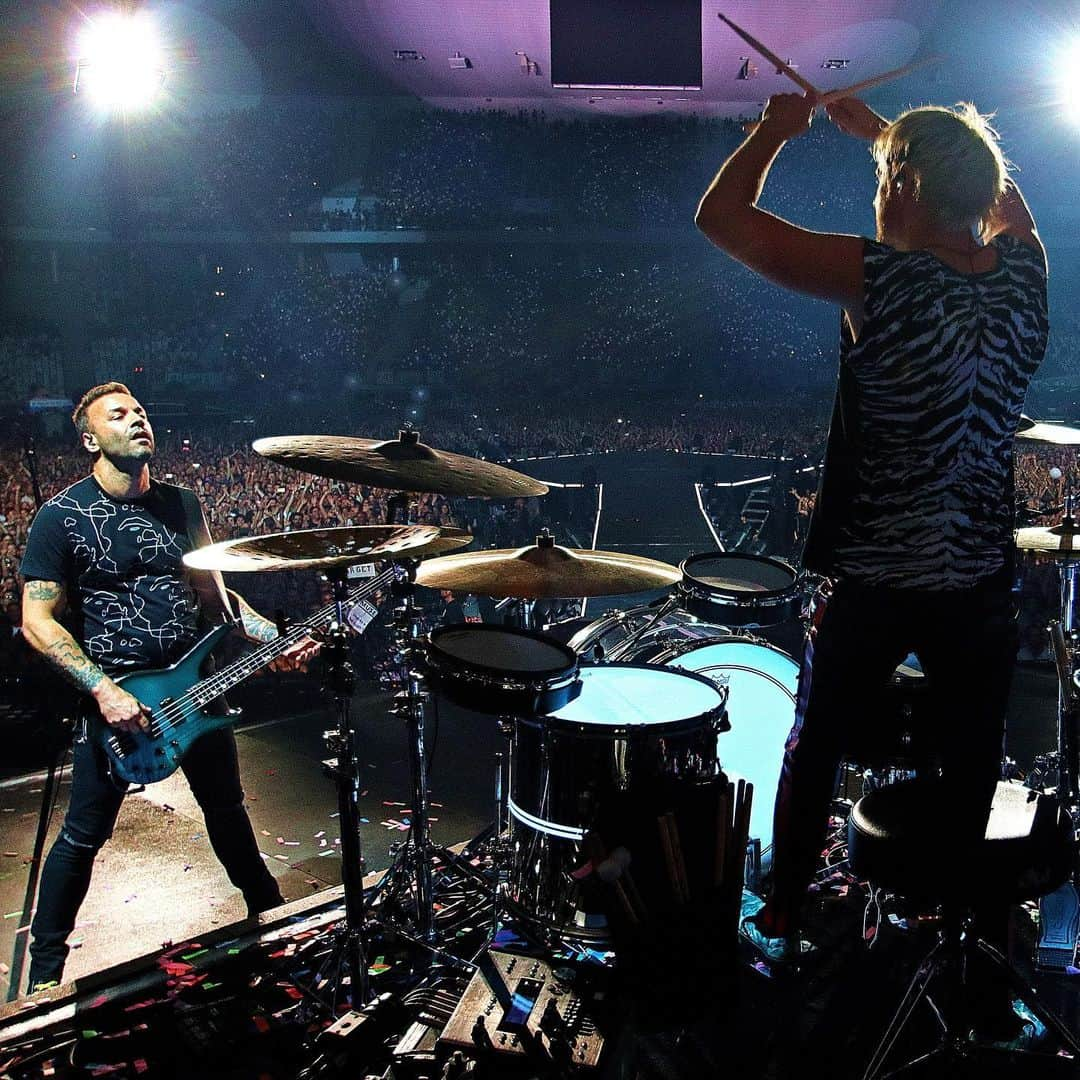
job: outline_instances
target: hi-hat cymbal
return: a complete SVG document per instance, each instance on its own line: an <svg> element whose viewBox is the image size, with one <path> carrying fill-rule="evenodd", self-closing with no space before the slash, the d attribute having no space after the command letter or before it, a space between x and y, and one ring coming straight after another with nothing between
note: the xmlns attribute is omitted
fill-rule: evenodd
<svg viewBox="0 0 1080 1080"><path fill-rule="evenodd" d="M1060 525L1051 527L1029 527L1016 530L1016 547L1021 550L1031 551L1062 559L1080 559L1080 530L1074 522L1067 521Z"/></svg>
<svg viewBox="0 0 1080 1080"><path fill-rule="evenodd" d="M1037 421L1022 414L1016 434L1017 438L1033 441L1039 441L1059 445L1080 445L1080 429L1055 421L1051 422Z"/></svg>
<svg viewBox="0 0 1080 1080"><path fill-rule="evenodd" d="M404 491L480 497L524 497L547 494L548 486L528 476L497 464L433 448L419 442L417 432L401 431L397 439L379 440L333 436L284 436L258 439L252 445L256 453L300 471L339 480Z"/></svg>
<svg viewBox="0 0 1080 1080"><path fill-rule="evenodd" d="M404 558L419 558L458 549L470 543L473 537L462 530L428 525L389 526L367 525L324 529L305 530L228 540L196 549L183 557L184 564L193 569L232 572L327 569L342 566Z"/></svg>
<svg viewBox="0 0 1080 1080"><path fill-rule="evenodd" d="M612 552L564 548L553 544L548 537L541 537L536 544L517 549L496 549L457 554L434 559L418 567L416 583L424 586L502 598L510 597L527 599L616 595L669 587L682 579L678 568L660 561Z"/></svg>

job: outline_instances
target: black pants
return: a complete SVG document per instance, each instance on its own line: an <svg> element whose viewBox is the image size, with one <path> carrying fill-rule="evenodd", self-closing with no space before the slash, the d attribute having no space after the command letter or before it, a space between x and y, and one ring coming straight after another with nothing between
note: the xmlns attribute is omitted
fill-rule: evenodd
<svg viewBox="0 0 1080 1080"><path fill-rule="evenodd" d="M70 802L60 834L52 846L43 869L36 912L32 923L30 986L61 978L68 950L67 940L89 887L94 861L100 848L110 838L125 793L107 777L105 756L91 742L78 737L74 746ZM204 816L209 841L233 884L242 891L250 914L268 909L283 901L275 880L264 864L243 801L235 739L231 729L225 728L207 733L194 742L180 765Z"/></svg>
<svg viewBox="0 0 1080 1080"><path fill-rule="evenodd" d="M1002 571L968 591L938 592L865 587L847 580L835 584L814 630L808 633L794 726L786 743L774 814L772 890L757 923L764 933L775 936L797 933L806 897L827 833L831 802L841 761L881 719L872 712L895 668L913 651L919 658L930 685L933 707L932 734L955 812L954 829L976 831L1000 776L1007 702L1017 650L1017 627L1008 574Z"/></svg>

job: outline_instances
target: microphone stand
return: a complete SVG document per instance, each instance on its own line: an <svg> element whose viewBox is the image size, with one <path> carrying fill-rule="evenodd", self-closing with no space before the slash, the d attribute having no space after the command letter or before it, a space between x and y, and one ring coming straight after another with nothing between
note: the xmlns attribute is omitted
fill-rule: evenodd
<svg viewBox="0 0 1080 1080"><path fill-rule="evenodd" d="M30 860L24 899L14 943L7 1000L12 1002L18 997L29 943L30 922L34 908L41 871L43 854L54 806L60 774L65 764L69 747L69 738L74 726L69 717L63 717L60 727L65 734L51 755L45 780L42 787L42 796L33 851ZM36 448L32 426L24 423L22 430L25 466L30 478L36 511L40 511L43 501L37 469Z"/></svg>

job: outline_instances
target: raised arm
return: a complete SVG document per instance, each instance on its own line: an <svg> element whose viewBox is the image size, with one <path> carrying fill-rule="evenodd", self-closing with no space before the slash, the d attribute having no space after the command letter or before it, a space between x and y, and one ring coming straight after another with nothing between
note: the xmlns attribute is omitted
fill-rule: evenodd
<svg viewBox="0 0 1080 1080"><path fill-rule="evenodd" d="M38 652L71 684L94 699L105 723L123 730L147 729L149 722L150 710L116 683L97 665L93 663L70 633L59 621L67 606L66 590L62 584L43 580L30 580L25 583L23 591L23 633L28 644Z"/></svg>
<svg viewBox="0 0 1080 1080"><path fill-rule="evenodd" d="M1033 216L1022 194L1014 181L1008 177L1005 185L1005 189L989 216L984 233L984 240L988 242L1002 234L1010 235L1023 242L1037 248L1042 254L1045 262L1045 250L1037 231Z"/></svg>
<svg viewBox="0 0 1080 1080"><path fill-rule="evenodd" d="M863 242L862 237L807 231L756 206L773 162L787 140L808 130L815 105L810 98L795 94L782 94L771 97L760 123L723 166L700 201L695 218L696 226L717 246L742 263L776 283L796 291L839 303L852 314L861 315L863 280Z"/></svg>

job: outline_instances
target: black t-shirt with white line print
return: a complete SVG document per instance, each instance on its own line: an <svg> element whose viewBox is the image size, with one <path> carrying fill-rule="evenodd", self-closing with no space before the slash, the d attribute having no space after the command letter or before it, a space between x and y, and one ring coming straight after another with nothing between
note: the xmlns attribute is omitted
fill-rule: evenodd
<svg viewBox="0 0 1080 1080"><path fill-rule="evenodd" d="M199 638L198 601L181 560L192 547L181 487L153 481L146 495L137 499L115 499L104 492L91 475L48 499L33 520L20 570L24 579L52 581L65 585L70 615L67 624L90 658L109 674L165 666L178 658Z"/></svg>

